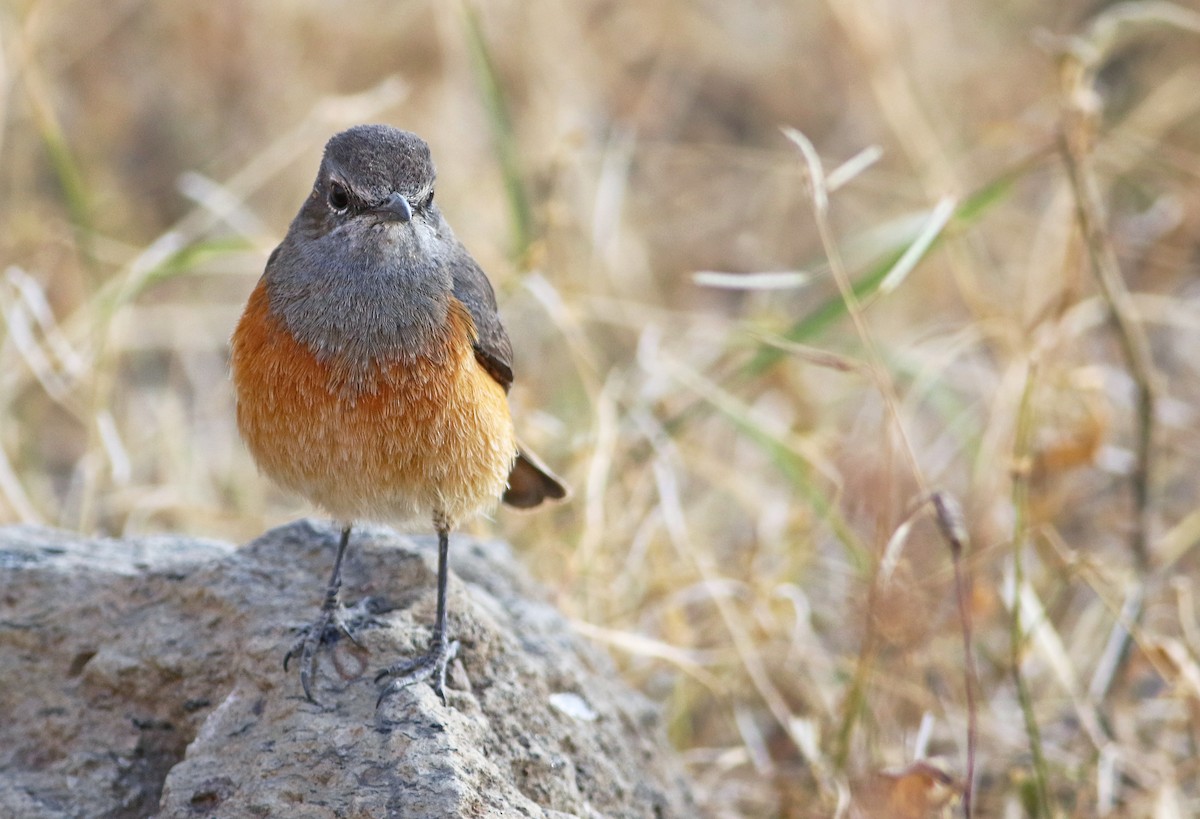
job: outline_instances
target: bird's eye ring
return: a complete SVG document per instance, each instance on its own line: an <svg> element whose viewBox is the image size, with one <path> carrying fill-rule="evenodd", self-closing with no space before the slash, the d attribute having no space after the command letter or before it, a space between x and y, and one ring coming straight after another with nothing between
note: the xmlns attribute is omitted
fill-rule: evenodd
<svg viewBox="0 0 1200 819"><path fill-rule="evenodd" d="M346 210L350 203L350 197L345 187L341 184L337 182L331 182L328 195L328 201L331 208L336 211L341 212Z"/></svg>

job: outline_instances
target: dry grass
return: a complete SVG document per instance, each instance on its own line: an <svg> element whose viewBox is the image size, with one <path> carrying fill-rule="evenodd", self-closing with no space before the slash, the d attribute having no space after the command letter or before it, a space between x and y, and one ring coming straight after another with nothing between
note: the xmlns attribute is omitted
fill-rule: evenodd
<svg viewBox="0 0 1200 819"><path fill-rule="evenodd" d="M226 342L242 302L306 190L326 136L356 121L389 121L427 136L439 161L442 208L496 283L518 356L514 401L523 435L575 484L575 501L556 510L479 525L514 541L584 634L609 646L631 681L663 702L711 816L939 815L938 797L959 791L968 765L966 665L951 549L924 497L935 488L961 504L969 540L961 561L978 678L977 816L1182 816L1200 814L1200 643L1195 584L1200 536L1200 294L1196 245L1200 229L1200 37L1194 13L1161 2L1112 6L1099 18L1080 0L1054 4L859 0L795 3L580 2L410 3L170 3L7 0L0 13L0 517L117 533L172 531L243 540L305 509L264 484L237 439L226 372Z"/></svg>

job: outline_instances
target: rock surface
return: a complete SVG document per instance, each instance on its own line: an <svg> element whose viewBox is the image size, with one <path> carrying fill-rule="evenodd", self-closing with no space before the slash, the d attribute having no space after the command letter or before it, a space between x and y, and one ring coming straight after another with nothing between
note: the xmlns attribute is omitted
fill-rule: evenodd
<svg viewBox="0 0 1200 819"><path fill-rule="evenodd" d="M322 707L303 700L295 666L287 673L280 663L298 627L314 619L336 548L335 529L304 520L269 532L246 547L178 538L90 539L28 526L0 530L0 817L415 817L681 817L697 812L651 705L617 681L609 659L576 638L563 618L542 601L503 545L455 537L451 544L450 625L463 647L452 668L445 707L426 684L415 685L388 696L377 710L374 671L427 645L434 610L435 550L433 538L407 538L383 529L355 530L344 571L343 600L374 599L378 626L360 630L361 650L344 639L321 656L314 693Z"/></svg>

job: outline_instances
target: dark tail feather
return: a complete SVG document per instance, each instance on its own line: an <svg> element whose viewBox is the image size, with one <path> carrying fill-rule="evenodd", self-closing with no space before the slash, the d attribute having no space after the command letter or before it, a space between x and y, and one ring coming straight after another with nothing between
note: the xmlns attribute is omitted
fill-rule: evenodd
<svg viewBox="0 0 1200 819"><path fill-rule="evenodd" d="M518 453L510 474L507 489L502 498L503 502L516 508L525 509L536 507L547 499L560 500L568 496L568 489L560 479L532 453L518 448Z"/></svg>

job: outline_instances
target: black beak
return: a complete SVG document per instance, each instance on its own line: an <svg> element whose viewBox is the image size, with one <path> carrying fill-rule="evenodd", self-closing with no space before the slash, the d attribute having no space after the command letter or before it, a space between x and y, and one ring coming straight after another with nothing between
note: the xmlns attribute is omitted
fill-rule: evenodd
<svg viewBox="0 0 1200 819"><path fill-rule="evenodd" d="M387 220L409 222L412 217L412 211L406 197L394 191L387 199L372 208L372 212L378 214Z"/></svg>

